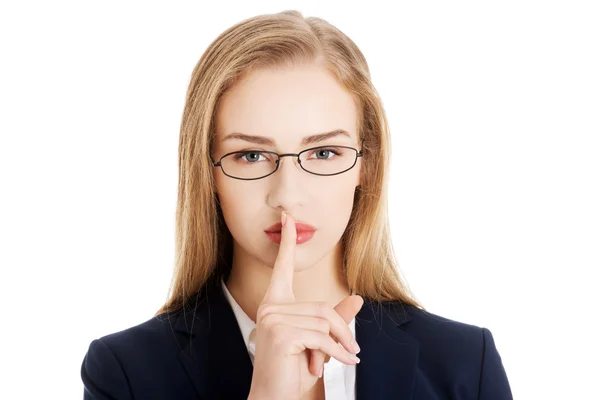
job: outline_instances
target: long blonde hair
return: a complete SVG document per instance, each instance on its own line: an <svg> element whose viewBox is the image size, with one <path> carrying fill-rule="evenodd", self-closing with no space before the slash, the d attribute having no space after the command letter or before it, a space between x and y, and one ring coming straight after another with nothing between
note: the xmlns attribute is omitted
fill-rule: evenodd
<svg viewBox="0 0 600 400"><path fill-rule="evenodd" d="M215 117L221 96L244 74L259 68L315 62L322 64L353 96L358 107L358 136L363 139L361 172L364 177L354 196L354 205L348 225L341 239L343 248L343 270L350 288L359 295L378 301L399 301L424 309L414 297L400 275L391 242L387 206L387 191L391 143L387 120L380 98L372 84L366 60L354 42L338 29L322 19L314 17L303 17L299 11L289 10L278 13L255 16L240 22L225 31L211 43L194 68L189 85L180 129L178 194L176 216L175 268L168 299L155 315L180 310L210 280L218 276L229 266L232 259L232 237L225 223L217 198L210 153L215 127Z"/></svg>

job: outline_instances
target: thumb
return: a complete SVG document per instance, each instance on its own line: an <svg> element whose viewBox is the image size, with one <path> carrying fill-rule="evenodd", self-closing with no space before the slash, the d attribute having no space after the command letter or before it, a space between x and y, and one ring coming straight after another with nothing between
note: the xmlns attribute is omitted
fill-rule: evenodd
<svg viewBox="0 0 600 400"><path fill-rule="evenodd" d="M347 297L335 306L334 309L344 320L348 325L359 311L364 303L364 301L362 297L358 295L352 295Z"/></svg>

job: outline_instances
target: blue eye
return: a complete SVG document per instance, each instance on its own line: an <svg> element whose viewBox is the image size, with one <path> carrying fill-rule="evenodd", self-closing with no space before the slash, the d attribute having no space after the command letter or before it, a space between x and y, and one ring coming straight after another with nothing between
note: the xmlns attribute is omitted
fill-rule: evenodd
<svg viewBox="0 0 600 400"><path fill-rule="evenodd" d="M252 163L259 160L258 159L258 158L262 153L255 151L250 151L246 152L242 152L235 154L234 160L239 160L240 158L245 157L249 155L253 155L250 159L246 158L243 160Z"/></svg>
<svg viewBox="0 0 600 400"><path fill-rule="evenodd" d="M316 153L325 152L328 156L330 152L331 153L336 154L334 155L339 156L341 153L339 151L329 148L320 148L315 150L314 150L313 154ZM320 160L328 160L334 157L330 157L320 158L317 156L317 159Z"/></svg>

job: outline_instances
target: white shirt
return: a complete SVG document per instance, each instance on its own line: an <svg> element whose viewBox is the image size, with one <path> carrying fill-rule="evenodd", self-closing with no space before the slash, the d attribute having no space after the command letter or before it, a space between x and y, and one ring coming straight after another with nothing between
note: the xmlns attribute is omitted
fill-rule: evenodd
<svg viewBox="0 0 600 400"><path fill-rule="evenodd" d="M356 365L347 365L331 357L329 361L324 364L323 375L326 399L331 400L355 400L355 387ZM256 325L241 308L229 291L222 279L221 282L223 290L234 312L243 337L245 341L252 364L254 364L255 342L254 338ZM348 325L354 338L355 336L355 318Z"/></svg>

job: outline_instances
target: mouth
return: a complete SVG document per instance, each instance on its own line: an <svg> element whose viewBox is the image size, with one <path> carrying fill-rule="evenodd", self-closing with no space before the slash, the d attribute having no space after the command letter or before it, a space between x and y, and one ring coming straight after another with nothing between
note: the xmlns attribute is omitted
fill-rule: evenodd
<svg viewBox="0 0 600 400"><path fill-rule="evenodd" d="M296 244L302 244L307 242L314 236L316 229L312 226L308 224L301 222L296 222L296 231L297 235L296 240ZM281 221L271 226L264 231L268 238L275 243L280 244L281 240L281 232L282 226Z"/></svg>
<svg viewBox="0 0 600 400"><path fill-rule="evenodd" d="M308 224L301 222L296 222L296 229L297 233L306 232L312 232L316 231L316 228L309 224ZM269 227L270 228L265 229L265 233L281 233L282 227L282 226L281 222L278 222Z"/></svg>

